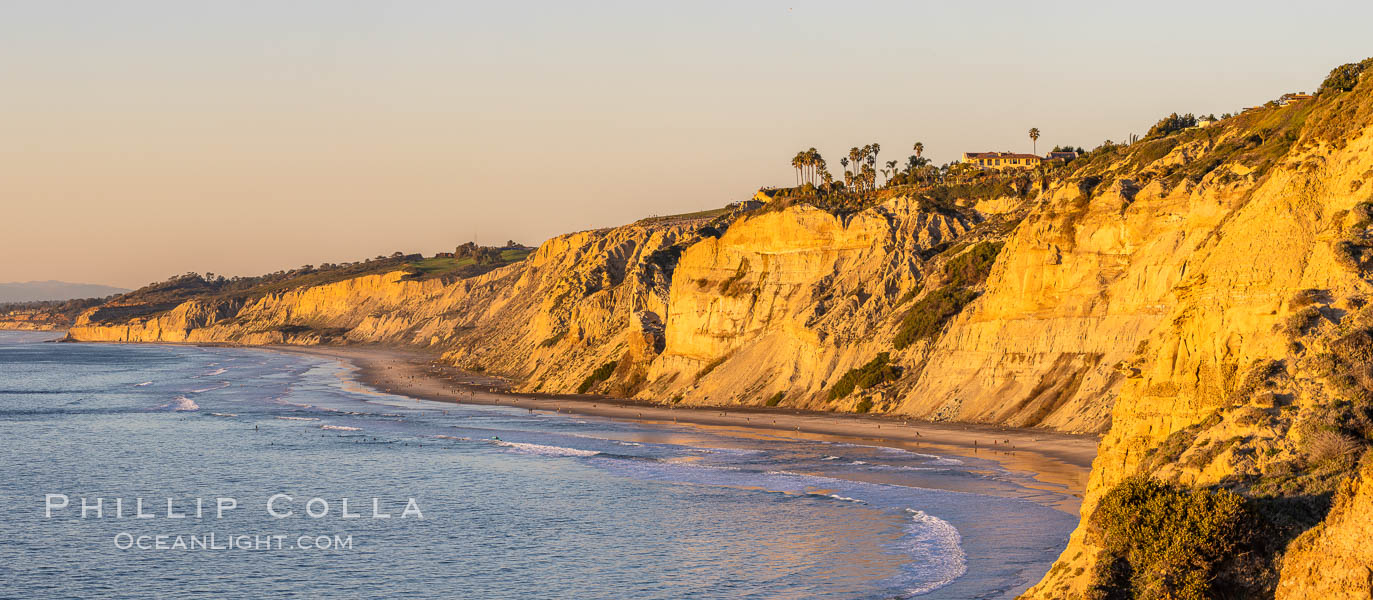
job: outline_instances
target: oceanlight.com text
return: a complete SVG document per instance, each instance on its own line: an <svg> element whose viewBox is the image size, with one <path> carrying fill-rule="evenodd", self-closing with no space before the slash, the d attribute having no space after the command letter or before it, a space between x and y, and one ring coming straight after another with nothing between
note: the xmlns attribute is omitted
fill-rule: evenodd
<svg viewBox="0 0 1373 600"><path fill-rule="evenodd" d="M184 551L218 551L222 550L263 551L327 550L338 551L352 550L354 543L352 535L331 534L327 535L245 534L233 534L221 535L213 532L197 534L135 534L128 532L120 532L113 537L114 547L120 550Z"/></svg>

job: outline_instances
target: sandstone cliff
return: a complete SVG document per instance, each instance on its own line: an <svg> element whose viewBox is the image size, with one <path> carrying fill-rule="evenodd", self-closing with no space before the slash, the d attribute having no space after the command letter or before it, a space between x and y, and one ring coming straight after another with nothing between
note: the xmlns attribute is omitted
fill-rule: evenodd
<svg viewBox="0 0 1373 600"><path fill-rule="evenodd" d="M1368 269L1362 253L1368 233L1370 189L1362 184L1373 172L1373 82L1366 78L1354 92L1327 92L1310 105L1266 108L1238 118L1238 125L1206 145L1179 145L1173 152L1196 152L1186 162L1208 161L1208 155L1248 144L1247 159L1226 159L1190 186L1168 188L1166 179L1148 182L1130 200L1108 193L1095 203L1121 205L1122 222L1135 210L1150 210L1158 220L1177 224L1181 259L1148 265L1170 282L1166 294L1143 294L1154 324L1141 339L1138 355L1119 364L1122 383L1111 414L1112 425L1098 452L1083 509L1084 521L1091 516L1103 494L1130 475L1146 474L1201 490L1220 487L1241 492L1263 507L1299 505L1296 517L1279 510L1263 512L1248 543L1268 563L1215 565L1217 578L1238 574L1247 579L1244 596L1271 596L1276 571L1281 569L1287 597L1324 598L1316 586L1291 583L1302 567L1281 568L1281 541L1317 520L1333 487L1345 475L1373 432L1369 419L1367 329L1370 325ZM1072 598L1096 594L1108 559L1100 533L1081 525L1057 565L1029 597ZM1355 501L1339 512L1361 511L1361 519L1371 515ZM1129 285L1147 289L1154 281L1143 279Z"/></svg>
<svg viewBox="0 0 1373 600"><path fill-rule="evenodd" d="M1199 585L1229 585L1251 597L1321 598L1336 588L1317 579L1322 559L1336 561L1340 589L1365 590L1370 469L1353 476L1373 432L1373 155L1373 80L1355 72L1348 87L1331 87L1307 103L1260 108L1203 129L1163 132L1127 146L1105 146L1010 194L955 186L895 193L856 208L777 200L720 214L651 221L554 237L523 261L472 277L418 280L401 270L230 296L205 295L127 319L85 313L69 334L76 340L268 343L391 343L430 348L454 365L511 376L526 391L605 393L698 405L776 405L824 410L885 412L920 417L1106 433L1082 509L1084 521L1057 564L1028 598L1176 597L1171 579L1138 579L1155 558L1113 535L1095 512L1105 496L1139 475L1168 483L1179 502L1211 502L1220 489L1246 503L1220 542L1201 536L1176 556L1197 556L1191 568L1215 575ZM1206 555L1207 548L1238 549L1229 558Z"/></svg>

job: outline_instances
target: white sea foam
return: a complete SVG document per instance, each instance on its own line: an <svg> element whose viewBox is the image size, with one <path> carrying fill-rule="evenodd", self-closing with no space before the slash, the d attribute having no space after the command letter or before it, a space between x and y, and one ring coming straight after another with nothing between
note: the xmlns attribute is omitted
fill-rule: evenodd
<svg viewBox="0 0 1373 600"><path fill-rule="evenodd" d="M833 498L838 500L852 502L862 504L867 504L864 501L850 497L842 496L838 494L829 494L828 497Z"/></svg>
<svg viewBox="0 0 1373 600"><path fill-rule="evenodd" d="M497 445L513 449L519 451L534 454L549 456L577 456L581 457L594 456L601 453L596 451L528 443L510 442L499 440L492 440Z"/></svg>
<svg viewBox="0 0 1373 600"><path fill-rule="evenodd" d="M201 408L192 400L184 396L177 396L173 401L158 407L156 410L172 412L195 411Z"/></svg>
<svg viewBox="0 0 1373 600"><path fill-rule="evenodd" d="M221 413L213 412L209 415L220 417L236 417L239 415L232 413Z"/></svg>
<svg viewBox="0 0 1373 600"><path fill-rule="evenodd" d="M913 471L930 471L953 472L961 472L961 471L935 466L922 466L900 465L871 464L866 466L870 469L878 470Z"/></svg>
<svg viewBox="0 0 1373 600"><path fill-rule="evenodd" d="M828 461L833 460L837 460L841 457L831 455L827 455L823 457L819 460Z"/></svg>
<svg viewBox="0 0 1373 600"><path fill-rule="evenodd" d="M200 393L222 389L230 387L230 383L226 381L222 382L219 382L223 385L193 390L190 391L193 393Z"/></svg>
<svg viewBox="0 0 1373 600"><path fill-rule="evenodd" d="M228 370L225 368L220 368L191 378L200 378L216 376L224 374Z"/></svg>
<svg viewBox="0 0 1373 600"><path fill-rule="evenodd" d="M287 420L308 421L319 421L319 418L305 417L283 416L276 416L277 419Z"/></svg>
<svg viewBox="0 0 1373 600"><path fill-rule="evenodd" d="M926 593L949 584L967 572L966 556L961 545L961 536L956 528L944 520L916 509L906 508L907 512L913 515L913 524L908 527L904 543L910 553L923 559L916 563L920 584L907 592L913 595Z"/></svg>
<svg viewBox="0 0 1373 600"><path fill-rule="evenodd" d="M146 381L148 382L144 382L136 384L132 387L141 387L145 386L150 385L154 382L150 381Z"/></svg>
<svg viewBox="0 0 1373 600"><path fill-rule="evenodd" d="M323 425L319 428L325 430L350 431L360 431L362 428L346 426L328 425Z"/></svg>
<svg viewBox="0 0 1373 600"><path fill-rule="evenodd" d="M463 441L469 441L472 439L468 437L443 435L442 434L438 435L434 435L433 438L454 440Z"/></svg>

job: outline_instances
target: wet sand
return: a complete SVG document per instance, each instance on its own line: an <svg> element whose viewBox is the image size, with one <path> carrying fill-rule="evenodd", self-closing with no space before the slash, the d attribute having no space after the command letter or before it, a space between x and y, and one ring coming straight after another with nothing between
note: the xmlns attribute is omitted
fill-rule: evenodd
<svg viewBox="0 0 1373 600"><path fill-rule="evenodd" d="M1076 515L1099 440L1098 436L1063 434L1039 430L910 420L891 416L846 414L759 407L686 407L596 396L511 393L503 379L464 372L435 362L432 355L404 349L363 346L271 346L271 350L338 359L357 368L357 380L375 390L429 400L473 404L515 406L537 411L566 413L647 423L691 425L722 433L744 436L762 435L871 444L951 456L972 457L994 461L1004 469L1023 475L1029 487L1064 494L1064 500L1052 503L1053 507Z"/></svg>

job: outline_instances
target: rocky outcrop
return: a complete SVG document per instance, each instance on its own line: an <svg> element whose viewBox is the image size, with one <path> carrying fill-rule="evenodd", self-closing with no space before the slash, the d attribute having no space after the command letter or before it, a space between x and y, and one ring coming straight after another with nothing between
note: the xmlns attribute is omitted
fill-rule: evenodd
<svg viewBox="0 0 1373 600"><path fill-rule="evenodd" d="M1373 597L1373 546L1369 542L1373 537L1373 461L1365 461L1365 465L1356 478L1352 478L1343 485L1326 520L1294 541L1287 550L1276 595L1277 600L1315 599L1342 600L1362 600Z"/></svg>

